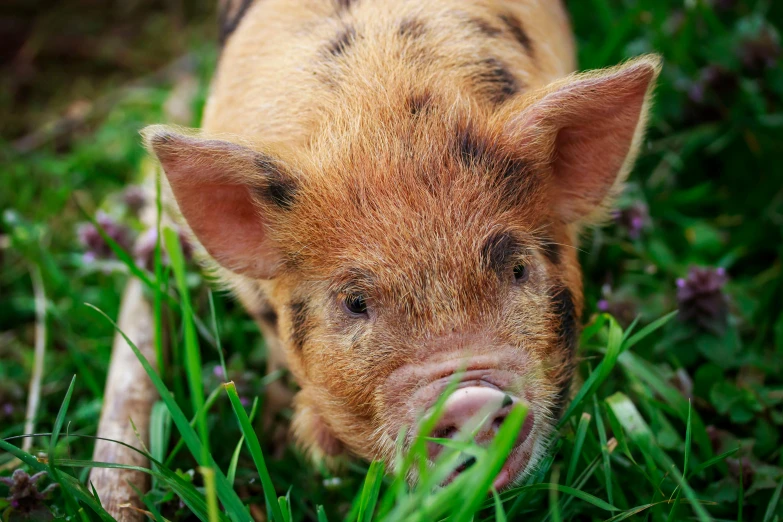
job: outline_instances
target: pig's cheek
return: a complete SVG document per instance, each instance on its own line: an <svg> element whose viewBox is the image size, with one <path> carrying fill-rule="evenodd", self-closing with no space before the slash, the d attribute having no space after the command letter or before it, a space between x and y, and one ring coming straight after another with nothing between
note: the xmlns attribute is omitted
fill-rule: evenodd
<svg viewBox="0 0 783 522"><path fill-rule="evenodd" d="M331 429L314 407L307 403L306 395L300 392L296 400L296 410L292 428L297 441L314 459L319 460L323 458L336 457L344 453L345 449L341 441L334 436Z"/></svg>

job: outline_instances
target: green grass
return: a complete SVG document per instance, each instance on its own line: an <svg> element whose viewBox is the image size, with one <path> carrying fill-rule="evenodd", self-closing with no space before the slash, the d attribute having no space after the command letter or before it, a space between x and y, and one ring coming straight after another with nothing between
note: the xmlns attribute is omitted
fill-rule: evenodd
<svg viewBox="0 0 783 522"><path fill-rule="evenodd" d="M167 101L183 80L153 79L131 88L119 88L117 78L136 78L141 63L109 75L98 58L85 58L65 92L72 98L102 94L108 98L76 132L25 152L16 149L13 142L68 105L57 98L46 105L58 76L57 64L40 58L37 85L27 98L0 97L0 105L10 115L0 145L0 477L9 477L15 468L48 474L38 485L60 484L41 504L53 517L74 520L111 520L94 497L86 476L90 467L123 467L91 461L120 293L130 274L142 276L156 315L157 374L149 370L162 399L152 413L149 453L152 488L143 498L154 520L249 520L249 505L260 507L276 521L543 520L721 520L770 522L783 519L783 451L783 95L783 65L776 36L783 26L783 4L775 1L573 0L569 2L583 68L607 66L648 51L663 54L664 64L646 144L620 204L622 219L588 235L581 246L587 304L578 371L582 383L563 417L551 453L525 483L510 491L490 492L489 483L525 413L516 412L490 449L458 444L447 447L435 467L424 465L425 438L419 440L408 455L399 455L401 473L387 476L381 464L345 461L337 472L313 465L294 447L278 448L273 435L261 429L265 384L283 374L265 378L266 346L252 321L229 297L212 293L197 268L185 260L175 236L164 231L164 247L145 269L120 250L100 260L85 259L75 229L101 209L138 235L144 226L118 194L153 168L140 145L139 128L172 117ZM194 61L183 75L198 86L188 99L187 125L197 125L217 53L209 33L193 31L172 45L158 13L136 19L146 38L141 55L155 55L154 69L190 49ZM677 282L693 266L721 267L729 276L721 291L728 301L727 320L698 324L687 304L678 315ZM46 300L47 352L36 436L31 453L21 451L26 391L33 363L36 311L31 275L39 270ZM468 454L477 462L446 488L434 488ZM0 520L17 520L10 503L8 488L0 482ZM640 205L649 213L642 230L629 228L630 218ZM410 468L420 472L419 486L411 487L402 479ZM205 9L200 6L184 14L201 23ZM40 46L51 45L44 31ZM143 1L137 9L157 9Z"/></svg>

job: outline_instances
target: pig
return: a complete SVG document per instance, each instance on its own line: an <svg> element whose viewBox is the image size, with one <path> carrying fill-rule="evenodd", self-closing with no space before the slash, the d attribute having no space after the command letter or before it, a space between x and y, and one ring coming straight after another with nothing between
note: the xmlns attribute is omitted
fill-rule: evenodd
<svg viewBox="0 0 783 522"><path fill-rule="evenodd" d="M293 400L292 434L312 458L330 461L342 455L381 460L393 468L397 436L406 428L408 447L418 423L457 374L459 383L434 431L438 437L454 437L475 413L489 407L491 420L476 435L477 444L488 444L514 403L524 403L529 411L513 449L494 485L502 490L522 481L541 460L569 397L583 307L583 293L577 247L581 231L604 220L638 153L660 64L657 55L642 56L612 68L575 74L574 40L563 4L554 0L263 0L230 4L224 15L223 45L200 131L154 125L143 132L147 146L160 162L176 209L201 249L209 266L257 321L267 342L271 370L288 367L299 388Z"/></svg>

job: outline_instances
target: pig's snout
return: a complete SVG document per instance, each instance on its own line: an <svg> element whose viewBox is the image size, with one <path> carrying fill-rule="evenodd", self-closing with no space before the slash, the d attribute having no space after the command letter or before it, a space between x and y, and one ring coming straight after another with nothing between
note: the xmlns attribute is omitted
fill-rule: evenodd
<svg viewBox="0 0 783 522"><path fill-rule="evenodd" d="M498 431L513 407L520 401L516 398L494 387L480 386L470 386L458 389L447 399L444 405L443 412L432 433L432 437L448 439L455 438L473 439L477 444L484 446L488 445L496 435ZM513 447L521 445L527 438L531 431L534 421L532 413L529 409L527 415ZM444 447L436 443L430 443L428 447L430 458L434 460Z"/></svg>

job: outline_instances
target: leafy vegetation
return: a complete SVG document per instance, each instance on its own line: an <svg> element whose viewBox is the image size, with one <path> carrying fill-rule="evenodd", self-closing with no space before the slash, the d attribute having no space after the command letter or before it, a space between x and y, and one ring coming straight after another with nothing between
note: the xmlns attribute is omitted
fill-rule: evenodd
<svg viewBox="0 0 783 522"><path fill-rule="evenodd" d="M159 320L172 330L161 376L151 373L163 399L153 412L150 451L153 489L144 496L149 518L156 520L246 520L264 510L271 520L547 520L738 520L771 522L783 518L783 377L783 67L779 31L783 24L783 3L757 0L571 0L569 5L579 44L581 68L603 67L644 52L660 52L665 62L647 141L613 224L591 232L582 244L587 301L579 371L583 381L564 417L551 455L525 484L513 490L485 495L496 467L525 413L518 409L489 449L454 441L414 488L374 464L346 461L338 471L315 468L293 447L281 447L272 433L259 430L264 404L266 348L253 323L232 300L211 292L173 231L163 233L164 256L156 256L157 234L146 229L136 212L140 194L133 188L153 167L142 150L137 132L143 125L166 120L196 126L217 57L207 1L179 8L141 0L104 20L91 11L78 26L54 30L53 21L78 19L78 8L64 4L34 18L28 5L15 6L28 25L30 38L2 68L0 218L0 517L4 520L109 520L85 480L90 467L116 466L90 461L105 380L121 291L131 272L144 275L151 296L160 296ZM36 327L47 326L46 355L35 439L30 452L21 451L28 381L33 370ZM467 457L476 463L444 489L434 487ZM400 455L401 469L421 468L424 440L409 455ZM61 42L74 32L91 35L82 54ZM129 25L143 34L125 48L115 42Z"/></svg>

